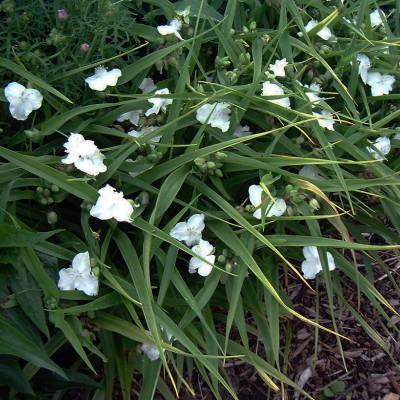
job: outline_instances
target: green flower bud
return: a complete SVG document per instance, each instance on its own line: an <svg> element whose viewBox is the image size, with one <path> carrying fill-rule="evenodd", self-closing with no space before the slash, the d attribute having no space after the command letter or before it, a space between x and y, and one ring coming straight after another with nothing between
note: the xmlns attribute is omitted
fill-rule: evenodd
<svg viewBox="0 0 400 400"><path fill-rule="evenodd" d="M164 37L160 37L156 39L156 42L160 45L164 45L165 43L165 39Z"/></svg>
<svg viewBox="0 0 400 400"><path fill-rule="evenodd" d="M57 192L60 190L59 186L58 186L54 184L52 184L50 188L52 190L50 191Z"/></svg>
<svg viewBox="0 0 400 400"><path fill-rule="evenodd" d="M50 190L46 188L47 189L42 190L44 191L42 192L44 197L49 197L50 195Z"/></svg>
<svg viewBox="0 0 400 400"><path fill-rule="evenodd" d="M244 33L249 33L249 29L245 26L243 26L242 31L243 29Z"/></svg>
<svg viewBox="0 0 400 400"><path fill-rule="evenodd" d="M231 272L232 268L232 265L230 263L226 263L225 268L225 269L227 272Z"/></svg>
<svg viewBox="0 0 400 400"><path fill-rule="evenodd" d="M222 152L218 152L214 154L216 155L215 156L217 159L218 160L228 157L226 156L228 155Z"/></svg>
<svg viewBox="0 0 400 400"><path fill-rule="evenodd" d="M99 267L95 266L97 267L93 267L91 272L93 276L98 277L100 275L100 271Z"/></svg>
<svg viewBox="0 0 400 400"><path fill-rule="evenodd" d="M172 56L168 58L168 63L172 66L178 67L179 65L179 64L175 57Z"/></svg>
<svg viewBox="0 0 400 400"><path fill-rule="evenodd" d="M50 204L54 203L54 201L53 197L48 197L47 200L48 204Z"/></svg>
<svg viewBox="0 0 400 400"><path fill-rule="evenodd" d="M35 143L39 143L42 139L43 138L40 131L34 128L32 128L32 129L24 131L25 135L33 142Z"/></svg>
<svg viewBox="0 0 400 400"><path fill-rule="evenodd" d="M199 158L201 157L197 158L194 161L195 164L199 166L204 164L205 163L205 159L203 158Z"/></svg>
<svg viewBox="0 0 400 400"><path fill-rule="evenodd" d="M298 136L296 139L296 144L300 144L299 145L303 144L305 140L303 136Z"/></svg>
<svg viewBox="0 0 400 400"><path fill-rule="evenodd" d="M257 23L254 21L250 23L250 28L251 30L255 30L257 27Z"/></svg>
<svg viewBox="0 0 400 400"><path fill-rule="evenodd" d="M220 169L216 169L215 171L215 175L221 178L223 177L223 174L221 170Z"/></svg>
<svg viewBox="0 0 400 400"><path fill-rule="evenodd" d="M44 197L40 199L40 204L45 205L49 204L48 203L47 198L44 198Z"/></svg>
<svg viewBox="0 0 400 400"><path fill-rule="evenodd" d="M292 216L296 215L295 212L294 208L292 206L288 205L286 211L286 212L288 216Z"/></svg>
<svg viewBox="0 0 400 400"><path fill-rule="evenodd" d="M225 248L224 250L223 248L222 254L226 257L230 256L229 255L229 250Z"/></svg>
<svg viewBox="0 0 400 400"><path fill-rule="evenodd" d="M290 196L294 197L297 196L298 192L297 189L294 189L290 191Z"/></svg>
<svg viewBox="0 0 400 400"><path fill-rule="evenodd" d="M41 194L43 193L44 189L42 186L38 186L36 189L36 193Z"/></svg>
<svg viewBox="0 0 400 400"><path fill-rule="evenodd" d="M215 163L211 161L208 161L206 164L206 165L208 169L212 169L215 168Z"/></svg>
<svg viewBox="0 0 400 400"><path fill-rule="evenodd" d="M159 60L156 61L155 64L156 69L160 72L162 71L163 67L163 61L159 59Z"/></svg>
<svg viewBox="0 0 400 400"><path fill-rule="evenodd" d="M45 305L47 309L52 310L56 309L57 307L58 302L57 301L54 297L51 297L46 300L45 301Z"/></svg>
<svg viewBox="0 0 400 400"><path fill-rule="evenodd" d="M231 36L235 35L236 32L235 29L231 28L229 32L230 37Z"/></svg>
<svg viewBox="0 0 400 400"><path fill-rule="evenodd" d="M221 263L225 263L226 261L226 257L224 255L220 255L217 260L217 261Z"/></svg>
<svg viewBox="0 0 400 400"><path fill-rule="evenodd" d="M293 186L294 185L289 184L288 186L287 184L285 191L286 189L286 193L290 194L290 192L294 189Z"/></svg>
<svg viewBox="0 0 400 400"><path fill-rule="evenodd" d="M58 220L58 216L54 211L50 211L49 213L48 211L47 218L47 222L50 224L55 224Z"/></svg>
<svg viewBox="0 0 400 400"><path fill-rule="evenodd" d="M319 202L315 199L311 199L309 202L310 207L314 210L318 210L320 207L320 206Z"/></svg>

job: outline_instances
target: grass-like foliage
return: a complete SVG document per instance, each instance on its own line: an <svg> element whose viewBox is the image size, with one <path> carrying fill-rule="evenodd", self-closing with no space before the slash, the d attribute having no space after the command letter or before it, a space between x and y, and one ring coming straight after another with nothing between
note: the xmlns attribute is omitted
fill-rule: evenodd
<svg viewBox="0 0 400 400"><path fill-rule="evenodd" d="M204 0L189 1L39 0L4 0L0 3L1 25L0 247L0 396L52 396L60 400L69 387L86 388L88 399L111 399L117 381L124 399L130 399L132 384L142 399L151 399L157 389L166 399L174 399L184 389L194 395L198 390L191 381L194 369L218 400L222 387L238 398L223 365L233 360L247 362L269 386L271 396L294 388L311 397L284 375L290 365L291 319L300 319L315 327L315 337L322 328L336 336L340 350L347 331L339 328L335 310L346 308L374 341L388 351L382 338L364 321L356 302L368 301L382 321L398 331L391 318L396 312L374 286L375 267L385 270L395 289L400 290L377 251L400 249L399 187L400 93L398 89L400 30L396 1ZM290 282L308 286L314 294L326 289L332 323L319 324L318 298L315 320L296 312L287 291ZM352 286L356 301L344 298L343 287ZM132 380L135 370L143 374L140 387ZM370 232L379 236L379 242L368 243Z"/></svg>

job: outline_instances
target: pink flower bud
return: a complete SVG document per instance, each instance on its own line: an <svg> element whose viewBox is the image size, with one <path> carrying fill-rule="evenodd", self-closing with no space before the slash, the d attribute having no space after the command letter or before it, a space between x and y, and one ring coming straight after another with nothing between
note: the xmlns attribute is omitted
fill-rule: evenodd
<svg viewBox="0 0 400 400"><path fill-rule="evenodd" d="M86 43L83 43L81 46L81 50L84 52L86 52L90 49L90 45Z"/></svg>
<svg viewBox="0 0 400 400"><path fill-rule="evenodd" d="M58 12L58 18L61 19L67 19L68 15L65 9L59 9Z"/></svg>

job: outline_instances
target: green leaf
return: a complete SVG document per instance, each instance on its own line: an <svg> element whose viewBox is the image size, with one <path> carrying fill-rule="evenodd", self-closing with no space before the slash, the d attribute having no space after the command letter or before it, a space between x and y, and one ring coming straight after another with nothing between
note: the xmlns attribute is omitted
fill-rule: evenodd
<svg viewBox="0 0 400 400"><path fill-rule="evenodd" d="M0 354L7 354L19 357L39 367L48 369L66 378L67 377L63 370L54 363L43 350L42 350L19 331L0 317Z"/></svg>
<svg viewBox="0 0 400 400"><path fill-rule="evenodd" d="M22 247L31 246L35 244L39 243L43 241L57 233L61 232L63 230L58 230L47 232L34 232L28 231L24 229L19 228L13 225L5 224L0 224L0 247Z"/></svg>
<svg viewBox="0 0 400 400"><path fill-rule="evenodd" d="M0 386L10 387L21 393L26 393L30 395L34 395L34 393L29 382L26 377L22 371L17 358L10 356L5 356L3 355L0 360Z"/></svg>

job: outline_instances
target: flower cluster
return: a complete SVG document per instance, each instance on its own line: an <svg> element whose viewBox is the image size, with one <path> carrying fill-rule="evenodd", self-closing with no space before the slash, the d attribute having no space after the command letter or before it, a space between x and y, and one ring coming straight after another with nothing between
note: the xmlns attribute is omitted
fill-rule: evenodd
<svg viewBox="0 0 400 400"><path fill-rule="evenodd" d="M187 246L193 246L191 250L209 262L209 263L214 264L215 260L215 256L211 254L214 250L214 248L209 242L202 239L202 232L205 227L203 214L195 214L189 218L187 222L178 222L169 234L174 238L181 241L185 241ZM192 257L189 262L189 272L192 273L198 272L202 276L208 276L212 270L212 266L197 257Z"/></svg>
<svg viewBox="0 0 400 400"><path fill-rule="evenodd" d="M64 145L65 151L69 155L60 161L65 164L74 164L75 167L81 171L89 175L96 176L100 173L105 172L108 168L102 163L105 157L96 146L92 140L85 140L81 134L75 133L71 133L69 139Z"/></svg>

